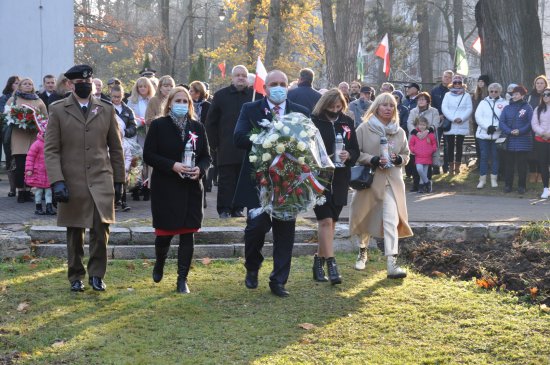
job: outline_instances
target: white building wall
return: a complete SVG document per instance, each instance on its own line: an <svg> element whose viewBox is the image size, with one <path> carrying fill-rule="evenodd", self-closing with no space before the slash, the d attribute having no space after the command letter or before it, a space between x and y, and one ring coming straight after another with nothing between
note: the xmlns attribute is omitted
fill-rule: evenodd
<svg viewBox="0 0 550 365"><path fill-rule="evenodd" d="M0 22L3 32L0 42L0 88L3 88L8 77L12 75L27 76L32 78L38 89L42 84L42 77L47 74L57 75L71 67L74 61L74 19L73 0L0 0Z"/></svg>

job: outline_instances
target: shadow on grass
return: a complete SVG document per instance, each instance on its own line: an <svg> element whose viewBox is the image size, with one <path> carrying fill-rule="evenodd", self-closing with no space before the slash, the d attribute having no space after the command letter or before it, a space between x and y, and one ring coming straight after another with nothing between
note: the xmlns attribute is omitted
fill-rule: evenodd
<svg viewBox="0 0 550 365"><path fill-rule="evenodd" d="M70 293L64 269L58 270L63 261L57 260L57 271L39 266L31 271L22 264L16 272L8 275L7 297L8 312L0 314L1 328L7 341L0 342L0 354L18 351L24 354L21 364L26 362L25 358L33 363L109 364L134 363L188 363L247 363L299 341L306 332L298 324L312 323L319 328L353 313L366 297L376 295L379 290L401 285L401 280L387 280L384 272L371 265L365 273L351 270L352 257L340 261L345 284L335 286L325 283L315 283L311 278L310 258L296 258L288 287L292 297L283 299L273 296L267 287L271 261L267 261L261 272L259 290L248 290L243 286L244 268L235 260L204 265L197 262L189 277L192 295L175 294L175 265L172 261L167 265L165 279L159 284L154 284L150 278L152 268L149 263L137 260L130 262L111 262L109 266L108 289L105 293L95 293L88 288L84 293ZM28 302L29 310L20 313L15 309L20 302Z"/></svg>

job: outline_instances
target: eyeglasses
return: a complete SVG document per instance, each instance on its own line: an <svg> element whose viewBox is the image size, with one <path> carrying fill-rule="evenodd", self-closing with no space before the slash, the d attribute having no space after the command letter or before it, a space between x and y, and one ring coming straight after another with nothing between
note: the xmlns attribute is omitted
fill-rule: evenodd
<svg viewBox="0 0 550 365"><path fill-rule="evenodd" d="M543 97L550 97L550 93L543 93Z"/></svg>

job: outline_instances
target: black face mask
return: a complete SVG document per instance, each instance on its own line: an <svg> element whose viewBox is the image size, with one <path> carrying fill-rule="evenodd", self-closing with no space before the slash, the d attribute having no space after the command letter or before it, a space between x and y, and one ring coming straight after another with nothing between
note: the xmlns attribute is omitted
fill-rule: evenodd
<svg viewBox="0 0 550 365"><path fill-rule="evenodd" d="M333 119L337 117L341 113L339 112L335 112L327 110L326 109L325 113L329 118Z"/></svg>
<svg viewBox="0 0 550 365"><path fill-rule="evenodd" d="M85 99L89 97L91 93L92 89L92 84L90 83L78 83L74 85L75 89L75 94L79 97L83 99Z"/></svg>

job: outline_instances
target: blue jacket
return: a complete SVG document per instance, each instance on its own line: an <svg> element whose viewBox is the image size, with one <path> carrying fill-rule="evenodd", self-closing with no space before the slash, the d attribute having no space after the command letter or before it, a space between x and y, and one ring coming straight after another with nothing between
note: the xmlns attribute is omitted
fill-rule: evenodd
<svg viewBox="0 0 550 365"><path fill-rule="evenodd" d="M402 101L402 105L408 109L409 111L417 107L417 97L416 97L413 99L412 99L407 96Z"/></svg>
<svg viewBox="0 0 550 365"><path fill-rule="evenodd" d="M431 96L432 100L430 105L438 110L440 115L442 115L443 114L441 106L442 106L442 102L445 95L449 90L447 87L442 84L438 86L434 87L431 91Z"/></svg>
<svg viewBox="0 0 550 365"><path fill-rule="evenodd" d="M303 83L298 85L295 89L290 90L288 93L288 99L294 103L301 105L307 108L311 114L316 104L321 97L320 93L314 89L308 84Z"/></svg>
<svg viewBox="0 0 550 365"><path fill-rule="evenodd" d="M507 147L507 151L531 151L533 142L531 125L531 121L533 113L532 107L525 100L521 100L517 102L511 101L503 110L500 117L499 127L504 135L508 136ZM511 135L511 131L518 128L519 132L518 136Z"/></svg>
<svg viewBox="0 0 550 365"><path fill-rule="evenodd" d="M256 101L245 103L242 107L234 132L233 140L236 147L246 151L244 156L241 170L233 202L234 206L241 206L250 209L260 207L259 192L254 176L254 169L248 158L249 153L252 147L252 143L249 138L251 132L254 127L258 127L258 122L264 119L272 120L272 116L270 112L266 113L269 108L268 101L264 98ZM287 99L285 107L285 115L294 112L299 112L309 117L309 111L303 106L293 103Z"/></svg>

